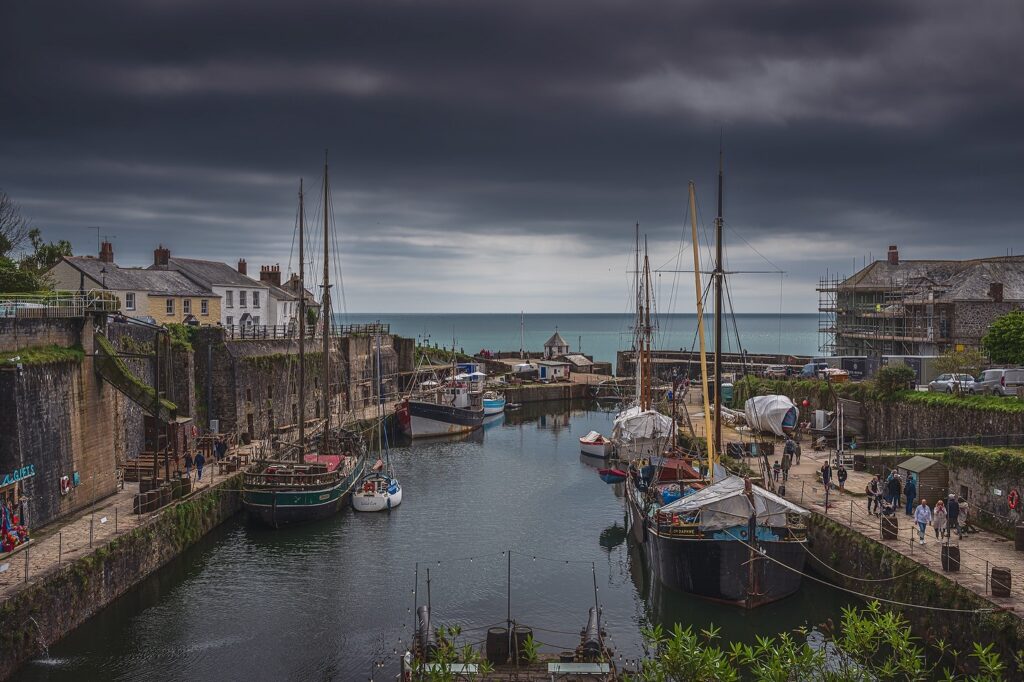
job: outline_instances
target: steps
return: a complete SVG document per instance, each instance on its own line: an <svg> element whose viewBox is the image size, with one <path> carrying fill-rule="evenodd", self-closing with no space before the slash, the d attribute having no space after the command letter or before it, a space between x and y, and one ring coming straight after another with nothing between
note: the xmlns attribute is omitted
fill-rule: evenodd
<svg viewBox="0 0 1024 682"><path fill-rule="evenodd" d="M155 389L141 380L125 363L109 340L101 333L97 331L94 335L95 345L94 365L96 370L105 381L141 407L148 413L163 423L171 423L176 419L177 405L166 399L157 400Z"/></svg>

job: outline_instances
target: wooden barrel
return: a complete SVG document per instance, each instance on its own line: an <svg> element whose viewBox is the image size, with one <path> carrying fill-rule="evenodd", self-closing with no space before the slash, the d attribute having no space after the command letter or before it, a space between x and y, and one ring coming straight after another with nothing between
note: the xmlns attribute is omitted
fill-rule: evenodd
<svg viewBox="0 0 1024 682"><path fill-rule="evenodd" d="M1011 572L1009 568L1003 567L991 567L991 595L999 597L1009 597L1011 590Z"/></svg>
<svg viewBox="0 0 1024 682"><path fill-rule="evenodd" d="M145 511L144 507L145 501L145 495L141 493L136 493L133 498L133 513L139 514Z"/></svg>
<svg viewBox="0 0 1024 682"><path fill-rule="evenodd" d="M170 484L162 484L159 490L160 499L159 506L161 507L169 505L173 499L173 492Z"/></svg>
<svg viewBox="0 0 1024 682"><path fill-rule="evenodd" d="M949 572L958 572L960 568L960 550L958 546L944 544L941 548L940 558L943 570Z"/></svg>
<svg viewBox="0 0 1024 682"><path fill-rule="evenodd" d="M559 661L562 663L571 663L575 661L575 652L569 651L562 651L559 656Z"/></svg>
<svg viewBox="0 0 1024 682"><path fill-rule="evenodd" d="M509 633L507 627L493 627L488 629L486 643L486 660L493 665L503 665L508 661L509 655Z"/></svg>
<svg viewBox="0 0 1024 682"><path fill-rule="evenodd" d="M1024 524L1020 524L1015 527L1015 551L1024 551Z"/></svg>
<svg viewBox="0 0 1024 682"><path fill-rule="evenodd" d="M884 540L893 540L898 539L898 518L894 515L889 516L881 516L881 538Z"/></svg>
<svg viewBox="0 0 1024 682"><path fill-rule="evenodd" d="M525 643L527 639L532 637L532 628L521 625L515 625L513 630L514 660L520 662L526 662L526 656Z"/></svg>

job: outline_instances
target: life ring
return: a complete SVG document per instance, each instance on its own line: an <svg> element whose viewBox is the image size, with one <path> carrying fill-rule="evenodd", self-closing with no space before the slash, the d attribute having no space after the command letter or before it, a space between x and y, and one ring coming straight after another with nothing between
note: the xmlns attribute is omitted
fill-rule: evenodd
<svg viewBox="0 0 1024 682"><path fill-rule="evenodd" d="M1019 492L1015 489L1011 489L1007 497L1007 501L1008 505L1011 510L1015 510L1019 507L1020 503L1020 497Z"/></svg>
<svg viewBox="0 0 1024 682"><path fill-rule="evenodd" d="M199 433L198 428L194 423L191 427L191 435L193 438L197 437Z"/></svg>
<svg viewBox="0 0 1024 682"><path fill-rule="evenodd" d="M371 492L374 490L374 486L372 482L365 482L363 486L364 493L365 492Z"/></svg>

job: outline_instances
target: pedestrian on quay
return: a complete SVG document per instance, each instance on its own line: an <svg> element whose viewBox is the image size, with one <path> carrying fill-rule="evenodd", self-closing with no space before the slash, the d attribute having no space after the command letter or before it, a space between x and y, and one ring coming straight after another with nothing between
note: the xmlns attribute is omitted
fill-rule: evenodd
<svg viewBox="0 0 1024 682"><path fill-rule="evenodd" d="M837 478L840 491L845 491L845 483L848 477L848 472L845 467L841 462L837 472Z"/></svg>
<svg viewBox="0 0 1024 682"><path fill-rule="evenodd" d="M960 512L960 506L954 494L950 493L946 502L947 522L947 538L951 538L953 530L957 532L958 539L962 537L959 520Z"/></svg>
<svg viewBox="0 0 1024 682"><path fill-rule="evenodd" d="M911 515L914 508L913 504L917 491L915 478L911 473L908 478L904 491L906 498L905 513L909 516Z"/></svg>
<svg viewBox="0 0 1024 682"><path fill-rule="evenodd" d="M222 460L226 454L228 447L225 439L222 435L217 441L215 445L215 457L218 462Z"/></svg>
<svg viewBox="0 0 1024 682"><path fill-rule="evenodd" d="M832 474L831 465L827 459L822 465L820 470L821 478L823 484L826 490L830 489L831 484L831 480Z"/></svg>
<svg viewBox="0 0 1024 682"><path fill-rule="evenodd" d="M918 526L919 540L921 545L925 545L925 536L928 526L932 520L932 510L927 504L926 500L922 498L919 503L914 512L914 518Z"/></svg>
<svg viewBox="0 0 1024 682"><path fill-rule="evenodd" d="M794 455L796 448L796 444L791 436L787 436L784 445L784 454Z"/></svg>
<svg viewBox="0 0 1024 682"><path fill-rule="evenodd" d="M867 513L872 514L877 513L880 480L876 474L865 487L865 493L867 497Z"/></svg>
<svg viewBox="0 0 1024 682"><path fill-rule="evenodd" d="M940 539L946 535L947 514L945 506L942 500L938 500L932 513L932 524L936 539Z"/></svg>
<svg viewBox="0 0 1024 682"><path fill-rule="evenodd" d="M781 465L779 460L775 460L772 467L774 481L779 482L782 469Z"/></svg>
<svg viewBox="0 0 1024 682"><path fill-rule="evenodd" d="M190 451L186 451L184 458L184 462L186 475L187 479L191 479L191 471L193 463L193 459L192 455Z"/></svg>
<svg viewBox="0 0 1024 682"><path fill-rule="evenodd" d="M784 452L782 459L782 478L783 482L788 481L788 476L792 463L792 453L788 452Z"/></svg>
<svg viewBox="0 0 1024 682"><path fill-rule="evenodd" d="M794 456L795 454L795 464L799 466L801 459L801 455L802 451L800 442L795 440Z"/></svg>
<svg viewBox="0 0 1024 682"><path fill-rule="evenodd" d="M971 524L970 521L971 517L970 512L970 506L967 499L962 499L960 503L960 527L963 534L970 532L978 532Z"/></svg>
<svg viewBox="0 0 1024 682"><path fill-rule="evenodd" d="M197 474L197 481L202 479L203 470L205 462L205 457L201 451L197 451L194 460L196 466Z"/></svg>
<svg viewBox="0 0 1024 682"><path fill-rule="evenodd" d="M897 507L899 505L902 488L900 478L895 472L891 472L887 485L887 497L888 501L893 507Z"/></svg>

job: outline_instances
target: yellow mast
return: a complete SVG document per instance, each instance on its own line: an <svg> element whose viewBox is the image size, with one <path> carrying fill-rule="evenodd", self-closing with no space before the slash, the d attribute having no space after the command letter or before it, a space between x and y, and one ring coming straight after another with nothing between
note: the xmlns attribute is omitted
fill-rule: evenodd
<svg viewBox="0 0 1024 682"><path fill-rule="evenodd" d="M715 450L712 433L710 428L711 421L708 390L708 375L703 316L702 287L699 258L696 209L695 204L695 187L692 180L689 184L689 199L692 235L698 329L700 348L700 354L703 406L705 422L705 434L707 443L709 478L714 484L714 470Z"/></svg>

